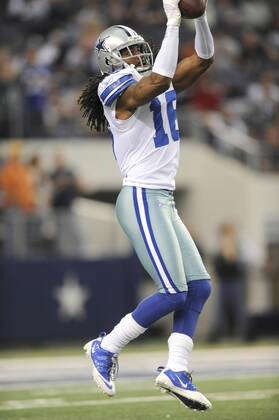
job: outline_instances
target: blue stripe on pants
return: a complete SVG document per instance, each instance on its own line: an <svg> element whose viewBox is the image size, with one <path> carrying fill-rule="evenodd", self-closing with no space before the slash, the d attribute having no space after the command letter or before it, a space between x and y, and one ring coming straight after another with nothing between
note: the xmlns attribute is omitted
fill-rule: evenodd
<svg viewBox="0 0 279 420"><path fill-rule="evenodd" d="M160 279L166 293L169 293L167 288L163 280L159 270L154 259L151 251L146 238L142 224L140 216L138 203L137 196L137 187L133 187L133 198L135 211L137 220L140 230L143 239L149 256L156 271Z"/></svg>
<svg viewBox="0 0 279 420"><path fill-rule="evenodd" d="M180 292L178 288L175 285L167 269L165 264L158 247L154 234L151 223L146 194L146 192L145 188L142 188L142 194L145 212L146 220L147 220L147 224L152 241L154 247L161 264L164 271L171 285L176 292Z"/></svg>

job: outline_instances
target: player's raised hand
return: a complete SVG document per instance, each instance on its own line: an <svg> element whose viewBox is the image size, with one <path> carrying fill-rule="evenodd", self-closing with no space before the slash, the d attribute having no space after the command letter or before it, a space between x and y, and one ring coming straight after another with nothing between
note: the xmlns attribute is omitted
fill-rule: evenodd
<svg viewBox="0 0 279 420"><path fill-rule="evenodd" d="M163 0L163 5L165 13L167 17L167 25L179 26L181 21L181 14L179 9L178 4L180 0Z"/></svg>

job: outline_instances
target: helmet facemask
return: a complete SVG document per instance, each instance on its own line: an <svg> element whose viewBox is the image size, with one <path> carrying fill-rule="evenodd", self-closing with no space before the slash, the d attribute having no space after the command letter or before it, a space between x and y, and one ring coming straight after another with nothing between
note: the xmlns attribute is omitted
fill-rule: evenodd
<svg viewBox="0 0 279 420"><path fill-rule="evenodd" d="M152 69L153 63L153 54L151 49L148 43L144 41L140 41L140 42L125 46L121 46L118 50L123 61L125 66L132 64L126 62L131 58L138 60L138 64L134 64L136 69L139 73L143 73L148 71ZM136 52L133 52L134 47L138 48ZM125 52L125 57L124 55Z"/></svg>

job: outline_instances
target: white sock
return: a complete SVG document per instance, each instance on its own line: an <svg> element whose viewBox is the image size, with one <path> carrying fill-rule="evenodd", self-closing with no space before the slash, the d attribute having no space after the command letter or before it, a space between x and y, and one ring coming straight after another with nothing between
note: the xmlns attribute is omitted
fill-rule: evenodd
<svg viewBox="0 0 279 420"><path fill-rule="evenodd" d="M193 343L192 338L184 334L178 333L172 333L169 338L168 341L169 352L169 356L166 368L176 371L188 371L188 361L189 355L193 348Z"/></svg>
<svg viewBox="0 0 279 420"><path fill-rule="evenodd" d="M140 326L134 319L131 313L124 316L121 320L114 328L110 333L103 338L101 345L102 348L113 353L118 353L132 340L136 338L140 335L145 332L147 328Z"/></svg>

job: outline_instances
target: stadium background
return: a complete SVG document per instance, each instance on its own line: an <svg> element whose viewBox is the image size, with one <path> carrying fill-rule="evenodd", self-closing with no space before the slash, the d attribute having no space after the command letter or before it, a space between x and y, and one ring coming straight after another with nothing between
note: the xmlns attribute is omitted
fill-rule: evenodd
<svg viewBox="0 0 279 420"><path fill-rule="evenodd" d="M78 0L2 0L0 20L0 335L4 372L1 378L1 387L31 383L54 382L78 383L85 380L87 373L77 360L66 360L75 372L61 371L51 357L54 346L76 356L80 343L104 330L108 330L143 297L152 291L152 282L142 270L115 218L114 203L122 182L111 150L110 136L89 133L80 116L76 100L88 78L98 71L93 46L97 36L107 26L120 23L132 27L159 47L164 31L165 20L160 1L142 0ZM279 94L278 77L279 17L277 1L209 0L208 17L215 41L216 59L213 67L195 86L179 96L177 109L181 135L181 162L177 180L176 198L180 213L195 239L212 275L214 292L201 319L197 335L198 344L208 346L197 358L195 368L199 371L199 363L205 357L209 363L200 370L211 379L216 375L209 365L221 357L221 353L210 353L217 342L229 352L231 347L247 345L272 338L272 345L261 349L264 361L255 353L255 365L247 367L244 362L251 352L240 350L236 372L264 374L278 373L278 360L274 351L278 336L279 298ZM146 336L135 345L136 351L147 345L139 370L131 368L136 365L133 357L124 363L123 377L151 376L149 345L162 351L170 320L166 319L156 324ZM53 367L48 374L40 365L37 381L32 373L37 359L24 366L17 359L8 363L9 352L17 349L15 355L20 358L32 346L39 346L39 356L47 349ZM190 55L193 50L194 27L190 21L183 21L180 42L180 56ZM225 360L219 374L232 374ZM230 276L224 270L224 259L230 266Z"/></svg>

